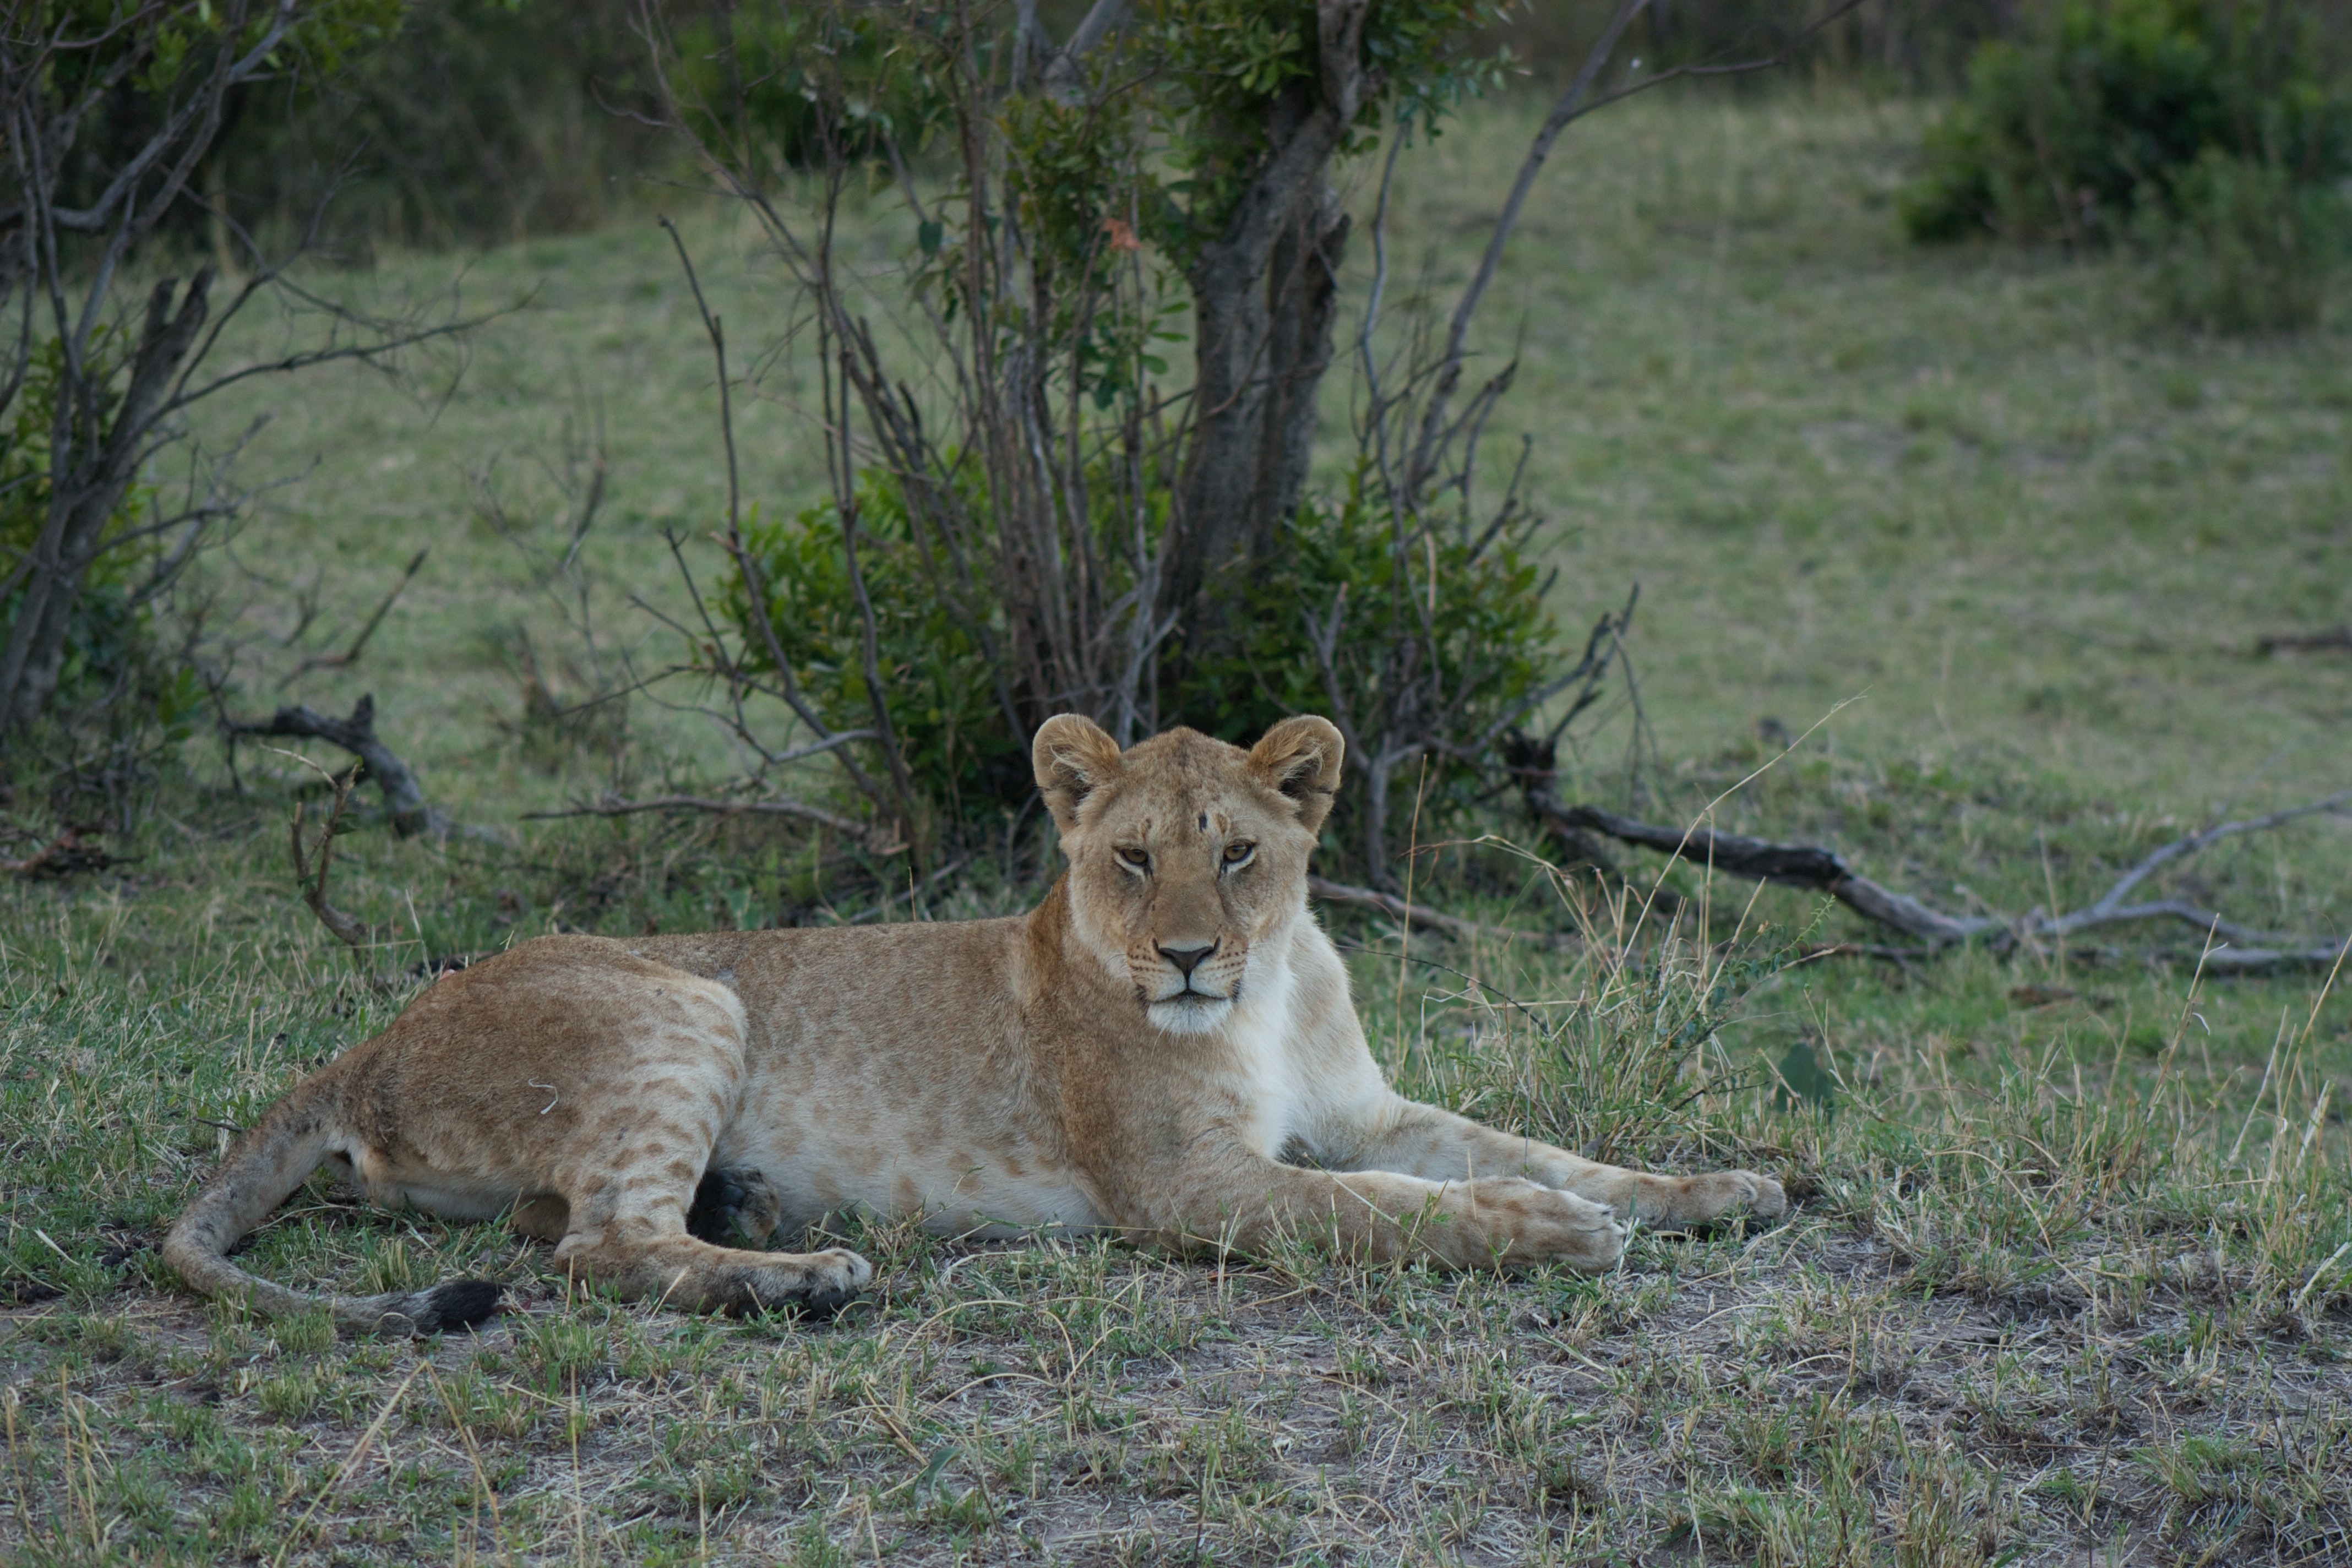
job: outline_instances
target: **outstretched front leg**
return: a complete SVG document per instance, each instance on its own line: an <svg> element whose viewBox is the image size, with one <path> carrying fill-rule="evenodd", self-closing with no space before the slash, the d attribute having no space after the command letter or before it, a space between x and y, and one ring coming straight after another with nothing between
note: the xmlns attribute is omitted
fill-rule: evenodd
<svg viewBox="0 0 2352 1568"><path fill-rule="evenodd" d="M1590 1274L1613 1268L1622 1253L1627 1227L1608 1207L1515 1175L1481 1173L1475 1181L1426 1179L1374 1169L1339 1172L1305 1169L1266 1159L1230 1134L1212 1131L1192 1140L1181 1160L1112 1195L1113 1223L1137 1236L1182 1251L1228 1247L1259 1254L1286 1237L1318 1237L1362 1261L1421 1260L1455 1268L1559 1264Z"/></svg>
<svg viewBox="0 0 2352 1568"><path fill-rule="evenodd" d="M1538 1140L1504 1133L1460 1115L1391 1094L1336 1124L1316 1152L1326 1165L1393 1172L1433 1181L1459 1181L1514 1175L1606 1205L1622 1216L1668 1226L1706 1226L1745 1209L1767 1220L1781 1217L1789 1205L1780 1182L1757 1173L1736 1170L1680 1176L1659 1175L1597 1163Z"/></svg>

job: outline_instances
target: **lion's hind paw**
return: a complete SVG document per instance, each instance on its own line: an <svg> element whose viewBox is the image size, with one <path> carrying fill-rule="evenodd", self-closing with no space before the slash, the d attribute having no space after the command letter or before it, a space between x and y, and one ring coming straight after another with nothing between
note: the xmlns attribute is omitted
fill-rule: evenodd
<svg viewBox="0 0 2352 1568"><path fill-rule="evenodd" d="M781 1198L762 1173L753 1168L721 1169L715 1167L706 1172L698 1184L686 1221L689 1236L715 1245L761 1248L772 1237L782 1220Z"/></svg>

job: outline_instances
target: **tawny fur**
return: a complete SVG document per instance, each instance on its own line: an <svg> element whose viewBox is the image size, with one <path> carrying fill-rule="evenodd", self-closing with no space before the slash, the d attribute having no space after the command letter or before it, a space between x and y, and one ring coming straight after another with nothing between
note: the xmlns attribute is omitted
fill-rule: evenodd
<svg viewBox="0 0 2352 1568"><path fill-rule="evenodd" d="M316 1300L253 1279L224 1255L324 1163L373 1200L465 1219L510 1213L572 1271L621 1294L706 1310L838 1302L868 1283L868 1263L839 1248L804 1255L725 1248L688 1234L688 1213L705 1173L725 1172L751 1232L796 1231L830 1211L912 1217L945 1235L1108 1228L1159 1246L1263 1248L1286 1234L1314 1234L1356 1256L1466 1267L1549 1262L1600 1271L1618 1259L1628 1218L1705 1224L1743 1207L1773 1218L1787 1206L1779 1183L1746 1171L1667 1178L1601 1164L1393 1094L1367 1050L1339 958L1306 908L1306 866L1340 773L1341 739L1322 719L1285 721L1248 751L1179 729L1122 752L1090 721L1065 715L1043 725L1034 744L1036 775L1070 867L1028 916L981 921L622 939L547 936L437 982L387 1028L300 1084L238 1142L165 1242L165 1256L194 1287L283 1313ZM478 1285L407 1296L333 1300L337 1319L353 1326L438 1327L489 1310Z"/></svg>

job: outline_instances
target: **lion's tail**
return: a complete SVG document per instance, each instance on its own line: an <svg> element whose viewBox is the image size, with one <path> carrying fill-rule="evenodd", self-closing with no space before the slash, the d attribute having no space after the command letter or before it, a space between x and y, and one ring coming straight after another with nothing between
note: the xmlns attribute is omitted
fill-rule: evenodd
<svg viewBox="0 0 2352 1568"><path fill-rule="evenodd" d="M335 1142L331 1079L321 1076L299 1086L233 1142L215 1174L173 1226L163 1244L163 1256L188 1285L205 1296L240 1300L267 1317L290 1316L326 1306L339 1327L356 1331L404 1331L420 1334L475 1325L497 1312L502 1293L497 1285L470 1278L448 1280L424 1290L367 1297L320 1296L297 1291L257 1278L230 1262L226 1254L305 1182L331 1151Z"/></svg>

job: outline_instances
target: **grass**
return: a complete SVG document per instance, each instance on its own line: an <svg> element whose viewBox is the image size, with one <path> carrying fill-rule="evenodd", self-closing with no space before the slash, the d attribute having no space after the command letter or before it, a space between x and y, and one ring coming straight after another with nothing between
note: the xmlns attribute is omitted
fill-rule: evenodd
<svg viewBox="0 0 2352 1568"><path fill-rule="evenodd" d="M274 1562L2324 1563L2352 1556L2352 1003L2316 974L2220 984L2145 957L2147 932L2063 951L1782 967L1788 940L1861 932L1797 895L1672 879L1734 951L1669 950L1635 973L1512 947L1441 943L1341 921L1374 1047L1407 1089L1614 1156L1685 1169L1742 1161L1786 1174L1802 1203L1773 1231L1636 1237L1625 1268L1602 1279L1452 1278L1296 1256L1181 1262L1068 1237L982 1248L863 1228L878 1289L832 1324L697 1320L567 1295L544 1253L503 1232L298 1199L253 1241L254 1268L287 1281L383 1289L466 1269L511 1282L521 1309L471 1339L335 1342L320 1321L250 1322L179 1293L147 1250L226 1138L303 1070L385 1022L421 980L411 967L555 927L691 929L870 905L872 891L757 826L520 825L518 813L604 786L688 782L730 764L707 723L638 699L623 732L582 738L533 724L522 677L577 689L593 679L575 606L541 586L603 435L611 501L583 547L594 658L670 657L629 595L677 605L660 525L706 531L722 500L707 364L666 241L648 227L534 243L462 262L467 297L531 300L471 341L463 380L408 401L354 374L257 387L219 426L274 411L252 463L297 474L207 568L222 621L257 638L242 673L249 706L377 696L385 732L472 834L436 846L365 830L343 841L334 891L384 943L357 964L288 896L283 818L300 770L247 749L238 790L201 747L140 829L135 864L76 882L0 884L0 1553L22 1562ZM1627 778L1625 713L1586 741L1566 793L1685 817L1774 754L1758 724L1828 727L1717 809L1727 826L1833 841L1878 879L1956 908L2082 904L2147 849L2225 809L2250 813L2340 787L2352 669L2340 657L2252 658L2256 637L2351 619L2341 458L2352 431L2341 336L2221 344L2156 328L2123 264L1904 248L1884 203L1917 121L1911 107L1801 98L1637 104L1579 128L1542 187L1496 295L1524 314L1523 421L1571 625L1644 584L1634 651L1659 761ZM2283 930L2352 929L2352 845L2326 817L2213 849L2166 885ZM1534 111L1487 108L1407 166L1398 253L1440 285L1465 270ZM750 494L792 505L816 478L786 354L764 363L742 426ZM1423 859L1421 895L1521 923L1566 921L1553 885L1460 847ZM689 229L736 341L781 318L765 268L715 216ZM343 640L422 544L434 553L354 669L282 677ZM908 900L933 917L1021 907L1023 868L976 864L963 885ZM420 257L342 282L394 300L437 288L460 263Z"/></svg>

